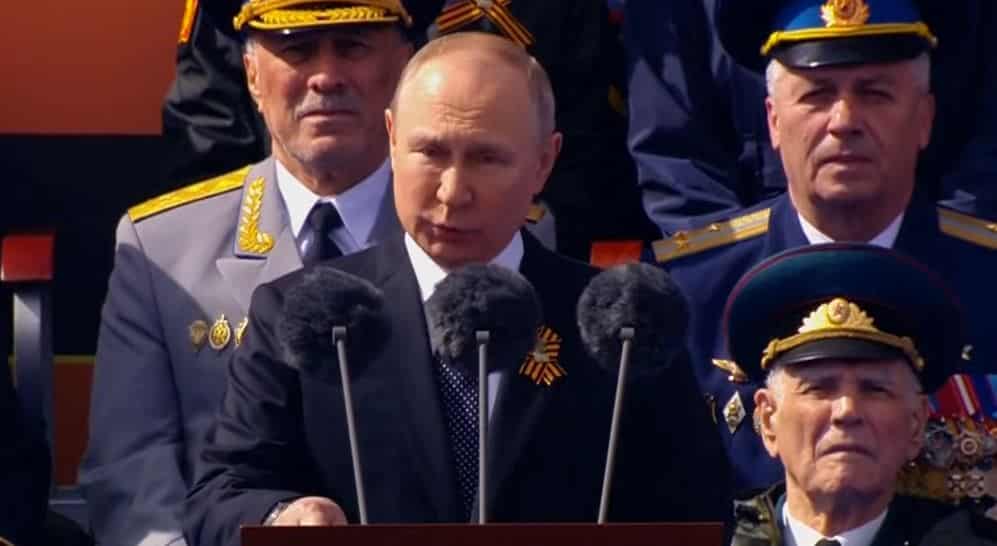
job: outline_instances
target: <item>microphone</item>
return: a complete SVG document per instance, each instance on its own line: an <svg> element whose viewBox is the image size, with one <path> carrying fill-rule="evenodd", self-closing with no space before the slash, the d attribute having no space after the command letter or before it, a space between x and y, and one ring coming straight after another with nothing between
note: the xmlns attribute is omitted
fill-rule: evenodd
<svg viewBox="0 0 997 546"><path fill-rule="evenodd" d="M488 373L508 369L521 363L524 357L536 342L536 333L541 321L540 304L532 285L517 272L496 265L468 265L451 272L436 287L425 307L433 355L448 365L460 367L471 373L477 368L478 376L478 523L487 523L487 481Z"/></svg>
<svg viewBox="0 0 997 546"><path fill-rule="evenodd" d="M643 263L618 266L602 271L591 280L580 296L577 308L578 324L582 340L589 354L604 368L610 371L618 369L618 374L598 518L597 523L606 523L618 436L619 422L632 361L638 372L649 373L669 366L672 358L684 347L689 315L688 305L679 288L661 268Z"/></svg>
<svg viewBox="0 0 997 546"><path fill-rule="evenodd" d="M363 526L368 523L367 508L358 445L347 354L347 348L362 361L369 361L381 351L390 329L384 311L384 300L381 291L368 281L329 266L318 266L305 275L301 283L288 290L277 326L277 335L282 345L287 362L293 367L328 381L333 381L331 363L337 363L342 387L360 521Z"/></svg>

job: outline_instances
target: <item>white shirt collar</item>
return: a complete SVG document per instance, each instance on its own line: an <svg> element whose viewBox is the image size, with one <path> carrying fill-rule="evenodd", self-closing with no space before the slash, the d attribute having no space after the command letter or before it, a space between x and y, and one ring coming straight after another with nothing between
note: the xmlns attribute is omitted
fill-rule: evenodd
<svg viewBox="0 0 997 546"><path fill-rule="evenodd" d="M783 504L783 520L785 531L785 541L787 546L812 546L822 539L836 540L843 546L869 546L885 520L887 510L883 510L877 517L858 527L831 537L825 537L818 532L790 514L788 504Z"/></svg>
<svg viewBox="0 0 997 546"><path fill-rule="evenodd" d="M892 248L895 243L904 215L902 211L884 230L867 243L885 248ZM811 224L801 215L797 213L803 233L810 244L830 243L835 241Z"/></svg>
<svg viewBox="0 0 997 546"><path fill-rule="evenodd" d="M315 194L288 171L279 160L275 161L277 183L287 209L290 228L296 240L301 241L303 227L312 208L319 201L333 203L341 217L346 230L360 248L368 246L381 204L390 181L390 161L386 160L370 175L343 193L333 196L321 197Z"/></svg>
<svg viewBox="0 0 997 546"><path fill-rule="evenodd" d="M418 283L423 303L427 301L432 295L438 283L444 279L448 272L440 266L413 240L409 234L405 232L404 243ZM517 231L512 239L500 253L488 263L498 265L514 271L519 271L524 252L524 247L521 234Z"/></svg>

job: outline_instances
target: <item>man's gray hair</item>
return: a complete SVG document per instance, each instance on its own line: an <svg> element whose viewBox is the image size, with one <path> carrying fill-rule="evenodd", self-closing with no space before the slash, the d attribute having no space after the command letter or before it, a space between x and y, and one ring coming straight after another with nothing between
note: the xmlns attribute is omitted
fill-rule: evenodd
<svg viewBox="0 0 997 546"><path fill-rule="evenodd" d="M926 51L909 61L912 78L915 88L925 94L930 92L931 88L931 65L930 56ZM780 78L786 73L787 69L781 62L774 58L769 61L765 71L765 77L767 92L769 96L774 95L775 86Z"/></svg>
<svg viewBox="0 0 997 546"><path fill-rule="evenodd" d="M522 47L508 39L481 32L458 32L434 39L420 49L409 61L402 73L390 105L391 113L397 113L397 105L400 94L406 84L417 75L421 68L431 61L459 51L473 51L485 54L491 59L499 61L509 67L522 72L527 83L530 97L533 104L541 138L548 136L555 131L555 100L549 77L539 62Z"/></svg>

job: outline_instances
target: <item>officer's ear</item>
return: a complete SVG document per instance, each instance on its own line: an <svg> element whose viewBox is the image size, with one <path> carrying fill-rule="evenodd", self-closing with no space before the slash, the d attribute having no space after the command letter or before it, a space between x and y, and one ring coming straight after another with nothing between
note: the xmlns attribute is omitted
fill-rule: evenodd
<svg viewBox="0 0 997 546"><path fill-rule="evenodd" d="M243 51L243 61L247 82L247 87L258 110L261 104L260 97L259 72L255 50L258 46L252 38L247 36Z"/></svg>
<svg viewBox="0 0 997 546"><path fill-rule="evenodd" d="M907 456L908 460L912 460L918 456L924 443L924 433L927 421L931 412L931 408L927 396L921 395L917 395L917 399L911 413L910 423L911 427L910 432L910 443L907 450Z"/></svg>
<svg viewBox="0 0 997 546"><path fill-rule="evenodd" d="M754 396L755 408L753 418L756 431L762 440L767 452L774 458L778 458L778 451L776 441L776 435L775 420L777 416L778 408L778 394L775 390L766 387L757 390Z"/></svg>

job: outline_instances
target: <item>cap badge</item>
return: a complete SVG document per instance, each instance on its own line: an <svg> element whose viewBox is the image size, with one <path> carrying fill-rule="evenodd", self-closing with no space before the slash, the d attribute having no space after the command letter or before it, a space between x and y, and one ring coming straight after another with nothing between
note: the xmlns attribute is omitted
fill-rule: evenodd
<svg viewBox="0 0 997 546"><path fill-rule="evenodd" d="M781 339L772 339L762 354L761 368L766 369L779 354L813 341L837 338L860 339L884 344L900 350L907 356L916 370L921 372L925 362L918 352L911 337L898 336L879 330L874 324L874 319L854 303L839 297L821 305L803 320L797 334Z"/></svg>
<svg viewBox="0 0 997 546"><path fill-rule="evenodd" d="M821 16L827 27L860 26L864 25L868 20L870 16L870 12L868 4L863 0L828 0L821 8Z"/></svg>

